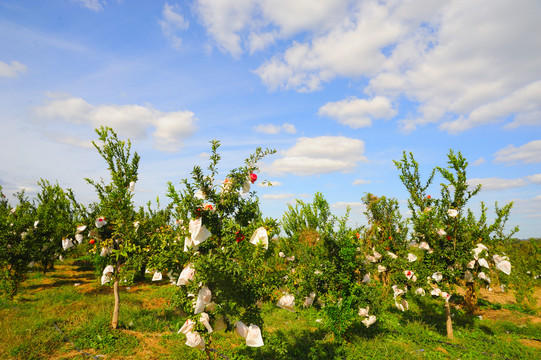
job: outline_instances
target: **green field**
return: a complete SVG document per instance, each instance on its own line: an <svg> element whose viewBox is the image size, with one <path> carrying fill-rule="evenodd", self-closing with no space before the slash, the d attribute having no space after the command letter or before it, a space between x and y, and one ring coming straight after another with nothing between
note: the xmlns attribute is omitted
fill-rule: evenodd
<svg viewBox="0 0 541 360"><path fill-rule="evenodd" d="M184 346L185 336L176 334L186 317L169 303L176 289L167 282L153 283L149 279L122 289L120 330L109 329L113 297L111 288L98 285L90 264L82 260L56 264L56 269L45 276L38 271L30 272L19 295L12 301L0 300L0 359L206 359L206 353ZM445 338L445 324L439 303L427 298L418 303L411 303L409 312L401 312L392 307L372 326L367 329L360 325L342 339L335 339L326 327L323 312L312 309L301 309L294 313L277 308L274 304L263 304L265 346L258 348L246 347L242 338L232 332L217 333L211 348L217 350L211 354L220 359L486 359L541 359L541 319L538 312L522 313L511 294L482 292L480 317L466 317L461 310L454 310L455 341ZM539 298L541 294L539 287L534 294Z"/></svg>

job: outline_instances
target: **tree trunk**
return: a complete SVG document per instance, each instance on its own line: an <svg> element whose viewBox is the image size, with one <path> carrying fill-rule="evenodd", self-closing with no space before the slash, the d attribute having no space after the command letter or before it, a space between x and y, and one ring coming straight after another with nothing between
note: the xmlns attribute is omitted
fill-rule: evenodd
<svg viewBox="0 0 541 360"><path fill-rule="evenodd" d="M119 312L120 303L119 284L119 277L120 265L119 261L117 261L117 265L115 271L114 288L113 286L114 292L114 298L115 300L111 326L115 330L118 326Z"/></svg>
<svg viewBox="0 0 541 360"><path fill-rule="evenodd" d="M212 341L210 339L208 343L209 344L205 344L205 352L208 360L211 360L210 348L209 348Z"/></svg>
<svg viewBox="0 0 541 360"><path fill-rule="evenodd" d="M449 302L445 302L445 307L446 319L447 337L450 339L454 339L452 324L451 314L450 310L450 306Z"/></svg>
<svg viewBox="0 0 541 360"><path fill-rule="evenodd" d="M478 295L476 287L474 282L468 282L467 284L467 288L465 298L465 305L466 311L468 315L473 315L477 309L478 305Z"/></svg>
<svg viewBox="0 0 541 360"><path fill-rule="evenodd" d="M115 300L111 326L112 326L113 329L116 329L118 325L119 313L120 302L119 289L119 280L115 278L114 283L114 298Z"/></svg>

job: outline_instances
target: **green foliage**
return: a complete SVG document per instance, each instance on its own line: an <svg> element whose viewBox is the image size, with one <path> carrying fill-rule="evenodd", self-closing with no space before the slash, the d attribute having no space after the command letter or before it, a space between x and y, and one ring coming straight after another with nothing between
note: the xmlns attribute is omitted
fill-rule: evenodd
<svg viewBox="0 0 541 360"><path fill-rule="evenodd" d="M211 291L212 303L206 307L213 325L220 319L225 319L230 330L236 321L263 326L258 302L269 296L279 279L274 275L275 270L266 261L272 255L273 243L269 241L269 251L262 245L255 245L249 242L251 236L259 229L263 228L269 239L278 232L278 223L273 219L263 217L259 209L259 202L254 192L249 192L251 174L255 174L259 169L257 164L262 158L275 152L274 150L263 150L259 148L245 160L245 165L230 171L223 183L218 183L219 142L213 141L210 159L209 174L205 175L200 167L193 167L191 183L187 178L182 181L183 189L177 190L170 182L168 196L172 201L176 226L170 236L171 241L183 246L183 252L156 254L153 263L164 263L173 259L180 265L179 270L189 266L195 270L194 279L179 287L179 293L175 301L186 314L193 313L198 294L204 285ZM213 340L199 321L200 315L194 314L189 317L197 322L195 329L205 337L207 343ZM209 235L199 239L197 233L199 227Z"/></svg>
<svg viewBox="0 0 541 360"><path fill-rule="evenodd" d="M509 281L504 283L505 285L510 284L509 288L514 290L515 298L519 307L524 311L531 313L535 313L538 309L537 299L534 294L535 288L541 284L541 239L530 239L525 241L516 240L506 244L503 250L513 259L514 271L511 275Z"/></svg>
<svg viewBox="0 0 541 360"><path fill-rule="evenodd" d="M184 316L166 301L175 287L137 284L123 294L123 330L114 333L107 329L107 320L110 315L110 296L90 281L92 277L88 264L67 260L46 277L37 272L30 272L24 285L24 301L0 300L0 358L19 360L51 358L58 359L89 358L76 350L75 346L88 353L119 359L202 359L206 354L194 351L185 345L185 337L176 333ZM521 359L538 359L537 340L541 338L541 324L527 321L529 317L511 308L510 321L470 318L457 311L455 318L456 341L451 342L446 339L441 315L437 312L438 300L424 297L405 314L384 306L376 324L367 329L361 324L351 326L341 340L328 332L329 322L325 314L314 308L300 309L295 313L280 310L272 303L264 303L261 312L266 329L264 333L265 346L256 349L237 345L239 337L235 334L218 332L213 336L212 347L231 359L393 359L444 358L479 359L498 358ZM65 334L63 335L54 329L55 322ZM486 308L498 309L498 304L491 303ZM80 286L72 286L75 281L85 283ZM64 341L66 335L72 343Z"/></svg>
<svg viewBox="0 0 541 360"><path fill-rule="evenodd" d="M54 262L63 252L62 240L69 237L66 244L69 246L79 243L72 238L76 232L76 226L80 219L78 210L79 206L75 200L74 194L71 189L64 190L57 184L50 184L49 181L41 179L38 183L42 190L37 194L36 209L36 218L37 222L33 232L35 244L39 247L35 260L40 261L43 273L53 266Z"/></svg>
<svg viewBox="0 0 541 360"><path fill-rule="evenodd" d="M410 153L409 158L404 151L402 160L394 162L400 173L400 178L410 194L408 205L412 215L411 220L413 227L413 239L419 245L424 244L426 250L420 259L411 263L410 268L405 270L412 270L419 280L414 286L424 287L428 291L435 289L452 294L457 286L466 277L469 284L467 298L471 302L467 305L472 312L476 305L476 290L479 282L487 286L491 281L487 274L495 268L486 245L494 248L508 240L518 229L512 229L510 235L504 235L504 229L512 204L508 204L502 208L495 206L496 218L492 224L487 224L486 206L481 205L481 214L478 221L467 205L470 199L479 193L481 186L479 185L471 189L467 181L467 162L460 152L456 154L451 150L448 155L448 168L438 167L434 168L426 183L422 184L418 164ZM425 192L432 182L436 170L442 178L440 198L435 198ZM490 255L497 255L493 251Z"/></svg>
<svg viewBox="0 0 541 360"><path fill-rule="evenodd" d="M167 195L171 203L162 208L159 200L136 211L133 204L133 188L138 176L139 155L131 152L131 141L121 141L111 128L96 128L99 139L94 145L106 163L110 174L108 181L85 179L95 188L99 201L86 208L76 202L73 193L45 180L38 181L41 191L33 203L21 192L16 195L18 205L11 206L0 189L0 291L5 298L12 299L20 288L31 262L40 261L44 274L59 256L74 252L61 249L63 245L83 242L83 226L89 227L89 239L77 251L87 251L100 275L107 265L114 265L114 270L103 280L113 279L115 295L122 284L132 284L144 278L145 270L166 273L174 287L164 287L153 294L172 299L170 304L153 309L141 308L142 300L128 293L125 328L159 332L179 328L187 318L196 322L193 330L205 338L208 358L210 344L220 344L232 359L257 358L358 358L358 351L369 351L374 346L363 344L351 351L346 341L382 337L385 332L406 338L415 333L427 338L442 330L442 317L434 312L434 305L442 299L420 298L416 294L436 290L451 294L451 302L475 309L479 286L493 286L498 283L514 290L518 305L503 308L534 314L537 309L533 289L540 283L541 261L539 241L512 242L511 237L518 229L506 229L512 203L494 207L494 220L489 221L488 209L483 202L476 217L468 205L482 188L468 185L466 159L459 153L449 152L447 166L432 169L425 183L422 179L418 164L411 153L394 162L409 194L408 205L412 218L402 219L397 199L367 193L362 199L368 224L355 230L347 226L349 209L343 217L333 215L323 195L317 192L311 204L299 201L289 206L281 221L286 238L273 239L279 232L279 223L261 213L257 196L250 188L259 170L258 161L276 151L259 148L245 160L244 165L230 171L223 182L218 179L219 141L213 141L209 167L205 170L195 165L190 178L182 180L178 191L170 182ZM287 330L274 323L264 337L267 347L227 349L233 335L208 332L201 319L203 310L214 328L223 320L231 331L236 321L263 326L265 319L273 316L269 310L285 294L297 298L296 313L281 311L281 321L302 322L304 326ZM96 310L103 302L92 306L100 315L92 317L90 311L83 311L86 325L70 327L80 347L89 346L104 352L121 354L120 349L138 345L138 339L121 332L109 332L106 327L108 312ZM81 301L81 296L71 289L48 299L61 303L58 308ZM31 347L20 343L10 349L10 357L39 358ZM199 293L209 288L212 300L194 312ZM510 277L496 270L498 263L509 260L513 258L513 271ZM393 357L406 351L387 337L388 356ZM439 196L427 193L436 176L441 179ZM454 313L459 322L474 326L474 321L459 310ZM266 246L249 240L259 232L271 240ZM54 336L34 342L53 347L60 341ZM358 315L366 312L379 318L375 326L366 326L368 318ZM12 300L0 300L0 310L9 312ZM189 267L195 271L187 281L178 277ZM399 309L408 307L407 299L411 302L410 314L394 310L393 299ZM502 305L480 302L485 309L499 310ZM457 286L467 286L466 297L456 295ZM432 341L423 339L414 343L428 348ZM179 342L180 336L168 335L162 339ZM41 325L50 325L54 317L48 317ZM119 299L116 295L115 308L117 315ZM481 338L474 330L469 336ZM501 353L516 355L507 349ZM454 357L461 353L449 350Z"/></svg>
<svg viewBox="0 0 541 360"><path fill-rule="evenodd" d="M138 258L135 262L139 264L139 271L133 274L139 279L143 279L146 268L151 272L160 272L172 276L174 272L178 277L179 265L187 258L182 251L183 247L181 242L176 235L176 231L174 227L171 223L172 215L172 204L162 208L158 197L154 209L149 201L146 207L141 207L137 215L138 222L137 233L138 237L142 240L139 244L140 246L137 253L132 255Z"/></svg>
<svg viewBox="0 0 541 360"><path fill-rule="evenodd" d="M294 208L291 204L288 204L288 209L284 215L282 221L283 232L290 238L299 237L301 231L313 231L323 236L328 233L332 232L332 228L336 220L331 213L329 205L322 193L315 193L313 203L305 203L301 200L296 200L296 204Z"/></svg>
<svg viewBox="0 0 541 360"><path fill-rule="evenodd" d="M18 203L15 207L11 207L0 186L0 247L3 251L0 251L0 294L10 299L16 295L22 282L23 282L30 263L35 257L38 251L34 238L35 209L26 196L23 191L16 194Z"/></svg>
<svg viewBox="0 0 541 360"><path fill-rule="evenodd" d="M113 129L103 126L96 130L100 143L93 142L94 146L107 164L110 175L110 182L106 183L103 179L98 183L90 179L85 180L94 187L99 198L99 203L94 206L92 215L99 214L94 224L95 228L90 231L90 236L96 241L94 250L100 249L99 256L96 250L95 255L104 258L95 261L105 265L112 265L114 270L102 275L102 283L113 280L115 301L112 319L112 327L117 328L120 302L118 285L120 280L131 276L133 279L133 272L141 267L139 256L134 256L141 252L145 239L138 235L138 225L132 200L134 187L137 180L138 167L140 158L137 153L131 154L131 141L120 141Z"/></svg>
<svg viewBox="0 0 541 360"><path fill-rule="evenodd" d="M309 306L310 302L325 304L324 311L328 320L328 329L339 337L345 334L351 327L364 319L357 315L359 308L370 308L369 315L377 315L381 310L380 305L384 304L384 292L379 283L364 280L368 269L361 252L365 245L361 243L359 232L347 227L349 209L344 217L338 218L331 213L329 205L321 193L316 193L312 203L304 203L298 199L295 206L289 205L282 222L285 231L290 237L280 240L280 248L283 258L282 267L286 281L282 291L290 293L301 299L305 299L303 306Z"/></svg>
<svg viewBox="0 0 541 360"><path fill-rule="evenodd" d="M403 220L399 210L399 205L397 200L392 198L388 198L384 196L378 197L369 193L362 198L363 203L366 207L365 215L369 225L362 230L359 236L362 240L361 249L362 254L365 254L369 265L367 270L378 277L384 285L388 285L391 281L394 284L405 284L407 279L404 276L403 270L408 268L407 254L411 251L409 248L409 243L407 221Z"/></svg>
<svg viewBox="0 0 541 360"><path fill-rule="evenodd" d="M105 220L106 224L101 226L96 220L95 229L91 234L97 240L96 249L104 248L109 250L105 257L111 262L115 259L117 264L114 274L114 279L119 279L121 267L127 270L137 266L131 255L138 250L138 240L136 224L136 213L132 204L133 193L130 188L137 180L138 165L140 158L137 153L131 154L131 141L120 141L113 129L106 127L101 127L95 130L99 137L100 143L93 142L93 144L107 164L111 178L108 184L103 179L99 182L89 179L85 180L95 188L100 201L94 207L92 213Z"/></svg>

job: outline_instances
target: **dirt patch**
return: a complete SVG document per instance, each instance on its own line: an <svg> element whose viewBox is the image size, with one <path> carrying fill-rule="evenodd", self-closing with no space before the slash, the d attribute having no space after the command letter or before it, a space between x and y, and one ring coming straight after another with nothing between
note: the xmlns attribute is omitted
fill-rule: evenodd
<svg viewBox="0 0 541 360"><path fill-rule="evenodd" d="M445 349L441 347L437 347L436 349L435 347L435 351L441 352L445 354L448 354L448 351Z"/></svg>
<svg viewBox="0 0 541 360"><path fill-rule="evenodd" d="M170 352L166 348L159 344L161 340L162 334L158 333L142 333L134 331L128 330L122 330L123 333L130 335L137 338L139 340L139 344L137 348L137 353L129 357L126 357L126 359L151 359L155 358L155 354L166 354Z"/></svg>
<svg viewBox="0 0 541 360"><path fill-rule="evenodd" d="M166 308L166 305L168 305L169 301L163 298L153 298L151 299L145 300L142 305L143 308L150 310L162 309Z"/></svg>
<svg viewBox="0 0 541 360"><path fill-rule="evenodd" d="M507 304L516 304L514 293L510 292L504 292L496 290L490 291L488 289L482 288L480 291L480 298L484 299L492 303Z"/></svg>
<svg viewBox="0 0 541 360"><path fill-rule="evenodd" d="M33 295L43 291L57 288L68 285L78 286L82 289L86 287L92 287L94 280L94 276L91 270L78 266L66 264L57 264L54 269L49 271L44 276L37 270L34 271L37 275L30 273L29 276L31 278L24 282L24 293L26 294Z"/></svg>
<svg viewBox="0 0 541 360"><path fill-rule="evenodd" d="M506 309L502 309L498 310L487 310L477 313L482 316L483 320L503 321L507 321L515 323L515 324L524 325L528 323L537 324L541 323L541 318L521 313L514 312Z"/></svg>
<svg viewBox="0 0 541 360"><path fill-rule="evenodd" d="M485 288L481 288L479 291L479 298L490 302L494 304L511 305L517 305L514 290L510 290L504 292L498 287L491 291ZM536 287L534 291L533 297L537 299L537 306L541 305L541 287ZM456 290L459 295L465 296L466 292L464 288L458 286Z"/></svg>
<svg viewBox="0 0 541 360"><path fill-rule="evenodd" d="M534 348L539 349L541 350L541 342L539 341L527 339L520 339L519 342L523 345L525 346Z"/></svg>

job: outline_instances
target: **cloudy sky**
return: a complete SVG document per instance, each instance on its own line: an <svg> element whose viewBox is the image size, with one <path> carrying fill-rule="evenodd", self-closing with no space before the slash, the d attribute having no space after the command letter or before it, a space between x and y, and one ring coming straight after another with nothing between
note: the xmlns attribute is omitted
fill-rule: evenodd
<svg viewBox="0 0 541 360"><path fill-rule="evenodd" d="M470 182L484 184L482 193L469 205L476 210L481 200L488 204L514 202L510 225L520 225L519 238L541 236L541 21L541 2L537 0L500 1L418 0L241 0L147 1L109 0L0 0L0 123L1 127L0 184L8 194L24 188L32 195L41 177L73 189L81 202L88 203L97 198L84 179L106 177L105 164L91 145L97 125L112 126L122 138L129 138L142 159L135 196L138 204L165 197L167 181L176 184L188 175L195 164L206 166L212 138L221 140L222 165L222 177L258 147L277 149L277 153L262 162L260 177L275 183L273 187L256 187L265 215L279 218L294 199L311 200L315 192L322 192L338 215L350 205L352 225L365 223L360 199L367 192L396 198L404 204L407 197L392 161L400 159L403 151L413 152L425 176L434 166L445 166L449 149L460 151L468 160ZM437 197L439 178L430 191Z"/></svg>

